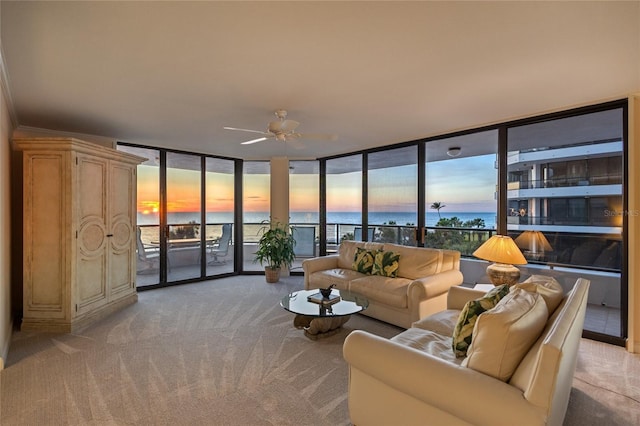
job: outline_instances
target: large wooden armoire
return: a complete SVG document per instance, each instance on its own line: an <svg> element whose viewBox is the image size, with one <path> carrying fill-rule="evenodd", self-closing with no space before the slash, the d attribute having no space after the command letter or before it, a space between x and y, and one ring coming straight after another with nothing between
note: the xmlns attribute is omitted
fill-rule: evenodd
<svg viewBox="0 0 640 426"><path fill-rule="evenodd" d="M136 166L146 159L105 147L71 138L23 138L14 140L14 148L22 153L23 256L23 315L21 329L63 332L77 331L108 314L137 300L135 281L136 275Z"/></svg>

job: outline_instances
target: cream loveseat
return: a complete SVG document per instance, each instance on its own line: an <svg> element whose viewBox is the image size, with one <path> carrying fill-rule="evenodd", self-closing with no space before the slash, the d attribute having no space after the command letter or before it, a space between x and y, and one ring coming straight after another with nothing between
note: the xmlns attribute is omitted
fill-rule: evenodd
<svg viewBox="0 0 640 426"><path fill-rule="evenodd" d="M531 346L521 336L530 334L535 321L528 317L534 312L547 312L547 306L540 307L540 295L522 289L512 290L493 308L477 316L466 358L456 358L452 349L452 332L460 311L467 301L478 297L482 293L466 288L453 286L449 293L447 310L424 319L409 329L389 340L361 331L353 331L344 342L343 355L349 366L349 410L352 423L359 426L399 424L408 425L561 425L567 409L582 331L590 281L578 279L571 291L565 296L561 289L559 305L542 325L542 331ZM521 311L518 318L503 316L506 310ZM524 311L518 299L534 300ZM514 351L524 351L521 361ZM484 318L503 319L499 323ZM505 308L515 302L515 307ZM518 297L509 297L518 292ZM510 362L510 368L503 368Z"/></svg>
<svg viewBox="0 0 640 426"><path fill-rule="evenodd" d="M460 253L457 251L412 247L393 244L349 241L343 241L340 245L338 254L304 260L302 264L304 272L304 289L324 288L334 283L338 289L349 290L367 297L370 305L362 314L405 328L410 327L412 323L431 314L445 309L448 288L462 284L463 277L460 271ZM374 252L379 250L396 253L399 257L397 263L397 274L395 278L380 275L366 274L354 270L354 260L359 248Z"/></svg>

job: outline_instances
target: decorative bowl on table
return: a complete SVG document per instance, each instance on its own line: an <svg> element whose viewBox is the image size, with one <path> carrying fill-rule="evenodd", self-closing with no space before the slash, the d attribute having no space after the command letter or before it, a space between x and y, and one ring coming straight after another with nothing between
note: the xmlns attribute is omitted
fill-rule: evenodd
<svg viewBox="0 0 640 426"><path fill-rule="evenodd" d="M319 290L321 294L324 298L329 298L330 294L331 296L332 288L335 287L335 284L333 284L328 287L319 289Z"/></svg>

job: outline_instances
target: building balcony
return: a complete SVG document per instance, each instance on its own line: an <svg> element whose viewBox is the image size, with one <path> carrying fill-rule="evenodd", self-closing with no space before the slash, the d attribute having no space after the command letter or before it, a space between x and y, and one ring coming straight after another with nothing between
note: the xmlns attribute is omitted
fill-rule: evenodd
<svg viewBox="0 0 640 426"><path fill-rule="evenodd" d="M508 185L507 196L508 199L542 198L560 198L583 197L621 196L622 194L622 184L590 185L586 182L584 185L560 187L554 186L546 186L522 189L522 185ZM516 184L519 182L513 182Z"/></svg>
<svg viewBox="0 0 640 426"><path fill-rule="evenodd" d="M510 151L507 156L507 165L512 166L524 163L529 165L534 164L546 163L556 161L579 159L587 157L596 157L614 155L619 155L623 150L622 141L614 141L612 142L598 143L575 146L571 146L549 149L541 149L517 151Z"/></svg>

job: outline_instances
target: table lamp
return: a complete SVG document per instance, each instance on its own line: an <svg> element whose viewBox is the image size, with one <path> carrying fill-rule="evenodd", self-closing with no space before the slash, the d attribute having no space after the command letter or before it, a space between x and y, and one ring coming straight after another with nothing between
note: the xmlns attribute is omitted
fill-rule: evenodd
<svg viewBox="0 0 640 426"><path fill-rule="evenodd" d="M481 259L494 262L487 267L486 271L488 276L492 283L496 286L504 284L512 285L518 282L520 275L519 269L512 265L518 265L527 264L527 261L511 237L502 235L494 235L476 250L473 255Z"/></svg>

